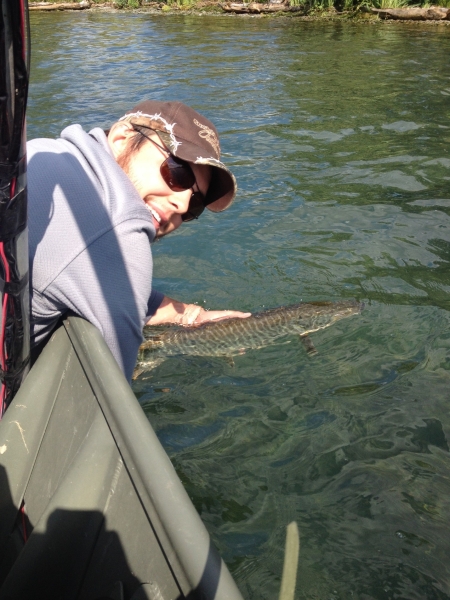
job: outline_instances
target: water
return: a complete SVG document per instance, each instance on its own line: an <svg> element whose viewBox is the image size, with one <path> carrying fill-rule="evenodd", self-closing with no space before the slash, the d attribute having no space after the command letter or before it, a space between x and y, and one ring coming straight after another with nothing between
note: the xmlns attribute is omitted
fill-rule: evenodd
<svg viewBox="0 0 450 600"><path fill-rule="evenodd" d="M238 199L224 215L207 214L155 246L155 286L173 297L210 308L251 310L309 300L359 299L367 303L364 313L311 336L320 354L310 359L296 340L237 357L234 366L215 358L172 358L135 383L136 394L245 597L271 599L278 597L286 523L297 520L301 537L297 599L450 599L449 353L450 231L450 71L450 30L444 26L388 24L306 23L299 20L106 13L32 14L33 50L28 128L30 137L55 135L68 123L106 126L141 99L180 99L206 114L221 130L224 159L234 170L240 187Z"/></svg>

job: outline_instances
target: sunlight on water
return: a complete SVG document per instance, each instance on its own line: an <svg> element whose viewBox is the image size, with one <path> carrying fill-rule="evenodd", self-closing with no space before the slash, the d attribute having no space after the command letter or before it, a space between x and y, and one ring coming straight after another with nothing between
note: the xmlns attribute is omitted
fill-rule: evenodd
<svg viewBox="0 0 450 600"><path fill-rule="evenodd" d="M209 307L253 310L311 300L357 299L367 303L364 312L312 336L319 353L310 359L296 339L237 357L234 367L217 358L173 357L135 382L135 391L245 598L275 599L279 591L286 524L295 519L300 526L301 546L297 599L450 599L449 383L450 201L449 28L434 26L322 24L280 19L237 19L226 17L165 17L120 13L32 14L33 54L28 137L55 135L68 123L106 126L141 98L180 99L208 115L221 130L224 159L236 173L240 190L236 203L223 215L208 214L155 246L155 285L170 296Z"/></svg>

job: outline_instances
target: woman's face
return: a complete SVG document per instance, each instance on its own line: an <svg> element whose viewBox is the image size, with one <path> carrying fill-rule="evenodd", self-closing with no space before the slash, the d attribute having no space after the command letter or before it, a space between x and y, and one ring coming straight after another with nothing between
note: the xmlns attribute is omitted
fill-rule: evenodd
<svg viewBox="0 0 450 600"><path fill-rule="evenodd" d="M177 229L182 224L182 215L187 212L193 190L189 189L181 192L175 192L165 182L160 171L161 164L169 155L168 151L159 148L154 144L147 140L130 156L126 150L127 143L117 143L109 138L113 131L112 127L108 140L118 163L129 177L149 210L156 230L156 237L161 237ZM211 168L206 165L189 164L194 174L199 191L206 195L211 177ZM124 127L124 133L128 140L137 133L131 128ZM162 145L158 135L148 130L148 134L157 144ZM129 125L127 122L119 125ZM195 192L198 189L194 184Z"/></svg>

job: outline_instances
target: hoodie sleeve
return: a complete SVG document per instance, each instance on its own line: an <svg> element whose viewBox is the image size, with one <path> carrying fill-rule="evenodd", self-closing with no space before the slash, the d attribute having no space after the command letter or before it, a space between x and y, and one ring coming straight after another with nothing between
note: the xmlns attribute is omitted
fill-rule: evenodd
<svg viewBox="0 0 450 600"><path fill-rule="evenodd" d="M148 302L147 313L147 320L154 315L161 304L164 297L163 293L156 290L152 289L151 295Z"/></svg>
<svg viewBox="0 0 450 600"><path fill-rule="evenodd" d="M126 377L130 382L136 362L139 345L142 341L142 330L147 318L148 304L151 297L152 261L150 245L147 233L139 221L128 220L99 237L76 257L51 283L44 292L47 300L56 306L62 306L85 318L99 329Z"/></svg>

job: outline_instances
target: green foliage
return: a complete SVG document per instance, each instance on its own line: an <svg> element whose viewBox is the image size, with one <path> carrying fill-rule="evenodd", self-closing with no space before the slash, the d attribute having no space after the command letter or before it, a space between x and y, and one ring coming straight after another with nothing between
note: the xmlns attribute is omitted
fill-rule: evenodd
<svg viewBox="0 0 450 600"><path fill-rule="evenodd" d="M335 8L341 11L350 11L354 10L360 6L360 2L359 2L355 0L342 0L338 2L335 2Z"/></svg>
<svg viewBox="0 0 450 600"><path fill-rule="evenodd" d="M191 8L196 5L197 0L166 0L166 4L167 8L166 10L175 8L178 9L186 9L184 10ZM163 7L163 11L164 9L166 7Z"/></svg>
<svg viewBox="0 0 450 600"><path fill-rule="evenodd" d="M120 9L127 8L135 9L140 7L142 4L142 0L115 0L115 6Z"/></svg>
<svg viewBox="0 0 450 600"><path fill-rule="evenodd" d="M352 11L359 7L361 0L290 0L290 6L298 6L303 5L306 13L327 13L339 11Z"/></svg>
<svg viewBox="0 0 450 600"><path fill-rule="evenodd" d="M324 12L325 16L334 12L341 13L355 13L364 7L369 8L371 7L380 9L393 8L403 8L407 6L417 6L426 8L432 5L438 5L444 7L450 7L450 0L437 0L437 3L432 0L289 0L289 6L303 7L306 14L319 15ZM194 8L199 0L161 0L165 3L162 7L163 12L175 10L188 10ZM122 9L136 9L143 5L145 6L146 0L114 0L116 7ZM270 0L255 0L258 2L267 2ZM94 2L100 2L104 0L91 0Z"/></svg>
<svg viewBox="0 0 450 600"><path fill-rule="evenodd" d="M351 12L358 11L362 7L383 9L390 8L403 8L407 6L418 6L426 8L432 5L438 5L444 7L450 7L450 0L439 0L435 3L430 0L327 0L289 0L290 6L303 6L306 14L341 12ZM197 0L163 0L165 3L161 10L166 11L170 11L174 9L181 10L187 10L193 8L197 4ZM115 0L115 7L123 9L136 9L145 4L145 0ZM270 0L255 0L261 2L267 2ZM103 0L93 0L94 2Z"/></svg>
<svg viewBox="0 0 450 600"><path fill-rule="evenodd" d="M316 8L319 10L326 11L330 9L334 8L334 1L332 0L317 0L316 3Z"/></svg>
<svg viewBox="0 0 450 600"><path fill-rule="evenodd" d="M391 8L393 9L406 7L409 3L408 0L373 0L371 5L375 8L383 9L387 8Z"/></svg>
<svg viewBox="0 0 450 600"><path fill-rule="evenodd" d="M380 9L393 8L403 8L409 6L417 6L427 8L433 5L438 5L444 7L450 7L450 0L438 0L436 3L431 0L424 0L420 1L414 0L290 0L290 6L304 6L306 13L312 13L329 12L335 10L339 12L357 11L364 6L368 8L372 7Z"/></svg>

